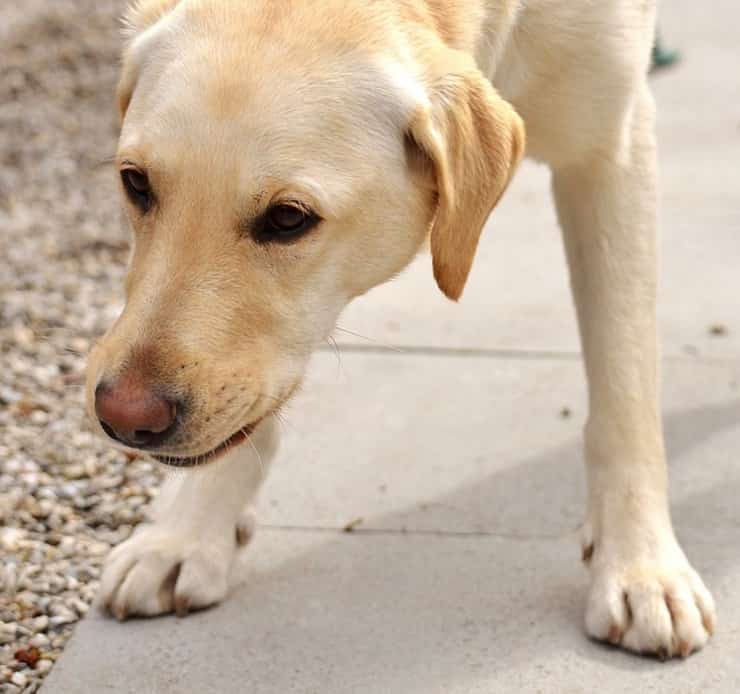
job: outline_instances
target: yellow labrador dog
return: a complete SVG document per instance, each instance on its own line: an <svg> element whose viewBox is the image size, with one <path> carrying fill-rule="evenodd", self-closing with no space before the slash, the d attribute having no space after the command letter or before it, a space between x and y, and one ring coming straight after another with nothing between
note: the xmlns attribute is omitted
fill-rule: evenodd
<svg viewBox="0 0 740 694"><path fill-rule="evenodd" d="M350 300L398 273L429 240L437 284L451 300L461 296L484 222L506 188L525 151L551 167L553 190L565 240L589 381L590 412L585 431L589 500L588 533L582 552L592 577L584 614L587 634L635 652L684 657L706 644L715 623L714 601L677 542L669 516L666 467L657 392L656 287L656 170L653 101L645 83L656 12L651 0L140 0L129 11L127 41L118 96L123 121L117 160L123 193L134 236L125 310L91 355L87 388L90 413L109 437L176 467L204 466L197 472L167 481L152 523L143 526L110 555L100 588L103 604L118 618L200 608L224 599L233 558L252 527L248 510L262 479L255 450L267 461L278 445L273 416L300 384L311 351L332 331L336 318Z"/></svg>

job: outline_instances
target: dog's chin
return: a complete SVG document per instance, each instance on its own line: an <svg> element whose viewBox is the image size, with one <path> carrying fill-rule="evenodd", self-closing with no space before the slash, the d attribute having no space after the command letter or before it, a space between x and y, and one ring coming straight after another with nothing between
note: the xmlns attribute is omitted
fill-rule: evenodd
<svg viewBox="0 0 740 694"><path fill-rule="evenodd" d="M188 468L205 465L213 462L249 439L258 422L255 422L242 428L215 447L203 453L190 456L179 456L164 454L152 454L152 457L159 462L171 467L182 468Z"/></svg>

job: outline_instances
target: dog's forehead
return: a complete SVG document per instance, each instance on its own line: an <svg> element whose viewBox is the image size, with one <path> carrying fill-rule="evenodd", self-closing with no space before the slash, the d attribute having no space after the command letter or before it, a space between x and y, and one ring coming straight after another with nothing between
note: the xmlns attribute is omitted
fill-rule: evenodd
<svg viewBox="0 0 740 694"><path fill-rule="evenodd" d="M121 148L145 150L165 167L177 166L218 169L219 178L228 170L242 182L238 188L250 189L249 179L254 177L301 181L335 198L350 195L368 176L377 176L378 164L403 155L403 125L408 109L395 93L397 86L382 64L370 55L359 55L323 50L309 60L299 60L294 49L282 55L277 47L270 51L222 46L208 40L143 76L122 131Z"/></svg>

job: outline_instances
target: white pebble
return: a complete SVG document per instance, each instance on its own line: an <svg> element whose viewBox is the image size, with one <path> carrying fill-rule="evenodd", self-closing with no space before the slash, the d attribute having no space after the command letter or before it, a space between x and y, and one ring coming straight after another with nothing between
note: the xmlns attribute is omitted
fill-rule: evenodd
<svg viewBox="0 0 740 694"><path fill-rule="evenodd" d="M64 477L69 480L77 480L86 477L86 470L83 464L69 464L63 467L63 471Z"/></svg>
<svg viewBox="0 0 740 694"><path fill-rule="evenodd" d="M43 424L47 422L49 417L48 413L42 410L38 409L33 411L30 415L30 421L34 424Z"/></svg>
<svg viewBox="0 0 740 694"><path fill-rule="evenodd" d="M31 630L35 633L46 631L49 625L49 617L45 615L42 615L35 618L31 623Z"/></svg>
<svg viewBox="0 0 740 694"><path fill-rule="evenodd" d="M44 648L49 645L49 639L46 635L41 633L38 633L29 640L29 644L38 648Z"/></svg>
<svg viewBox="0 0 740 694"><path fill-rule="evenodd" d="M73 623L79 620L76 615L69 614L71 615L63 615L52 617L50 620L50 624L53 629L59 626Z"/></svg>
<svg viewBox="0 0 740 694"><path fill-rule="evenodd" d="M45 659L41 659L36 663L35 670L40 673L47 673L52 668L53 664L52 660Z"/></svg>
<svg viewBox="0 0 740 694"><path fill-rule="evenodd" d="M14 563L8 563L4 568L0 567L0 590L2 590L6 596L12 598L15 594L18 584L18 578L16 564Z"/></svg>
<svg viewBox="0 0 740 694"><path fill-rule="evenodd" d="M21 540L26 536L26 532L19 528L9 527L0 528L0 547L7 552L11 552L15 551L19 548Z"/></svg>
<svg viewBox="0 0 740 694"><path fill-rule="evenodd" d="M78 598L74 598L68 601L68 603L77 613L80 616L84 616L88 611L89 607L87 603L82 600Z"/></svg>
<svg viewBox="0 0 740 694"><path fill-rule="evenodd" d="M28 681L27 677L21 672L15 672L11 678L11 682L16 685L20 687L25 687Z"/></svg>
<svg viewBox="0 0 740 694"><path fill-rule="evenodd" d="M5 644L13 642L15 640L17 628L17 624L14 622L0 622L0 644Z"/></svg>

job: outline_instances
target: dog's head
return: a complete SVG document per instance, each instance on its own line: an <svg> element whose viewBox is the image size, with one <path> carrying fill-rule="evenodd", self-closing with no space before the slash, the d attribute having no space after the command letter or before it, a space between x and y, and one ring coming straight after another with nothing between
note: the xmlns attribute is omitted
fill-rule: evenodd
<svg viewBox="0 0 740 694"><path fill-rule="evenodd" d="M117 158L123 196L134 237L123 313L92 352L88 377L88 408L110 436L130 446L150 450L164 460L183 466L205 460L248 435L251 429L288 399L300 382L310 353L332 330L338 314L352 298L395 275L412 259L429 233L436 281L447 296L456 300L462 292L484 222L509 181L525 145L522 124L512 108L498 96L467 55L447 47L418 19L397 22L371 3L331 0L325 3L145 0L133 8L118 97L123 122Z"/></svg>

